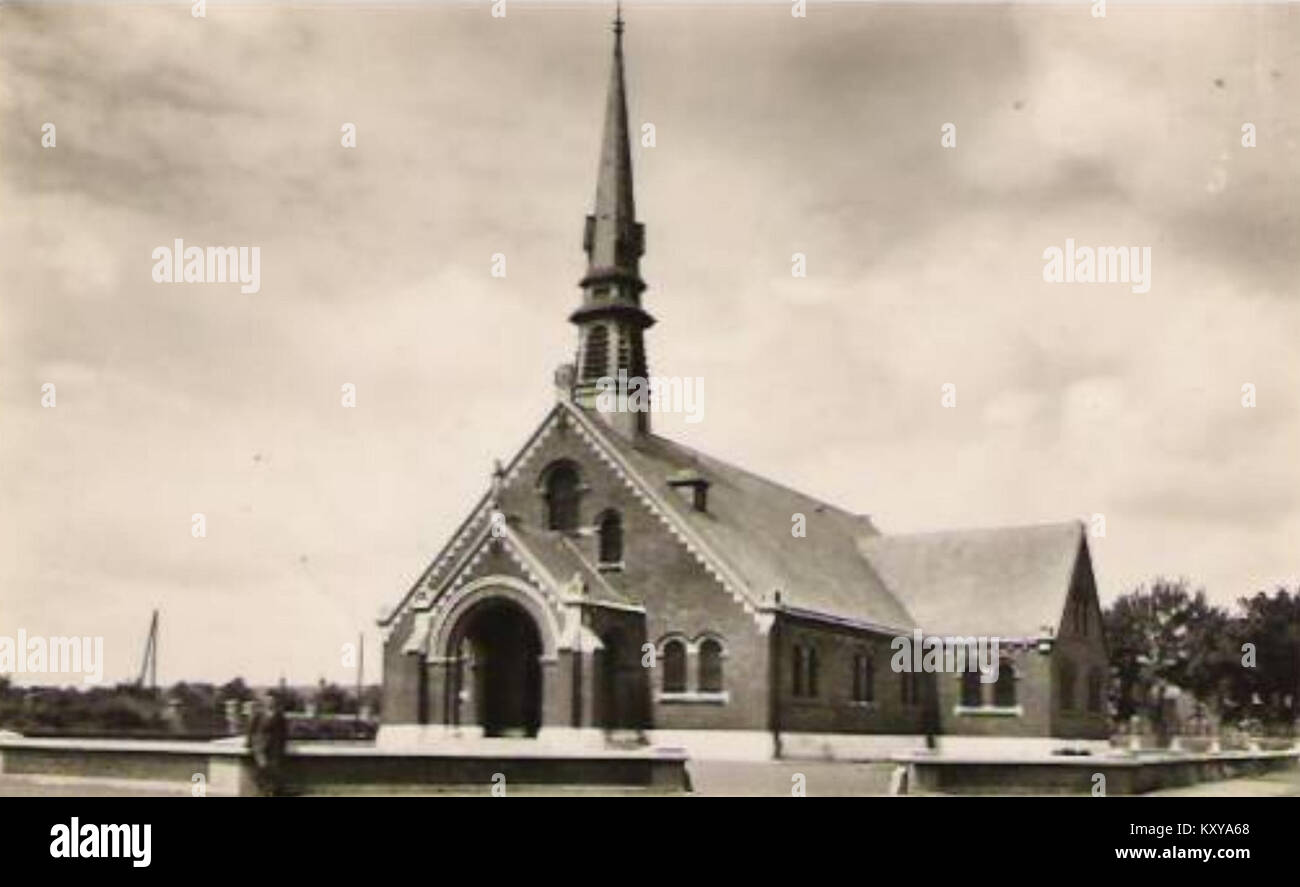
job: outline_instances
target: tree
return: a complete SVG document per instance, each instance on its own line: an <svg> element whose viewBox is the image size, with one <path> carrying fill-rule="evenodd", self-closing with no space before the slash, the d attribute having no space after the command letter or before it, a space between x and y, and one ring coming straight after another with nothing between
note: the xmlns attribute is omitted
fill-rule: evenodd
<svg viewBox="0 0 1300 887"><path fill-rule="evenodd" d="M1235 662L1231 656L1228 613L1207 603L1203 589L1190 594L1186 580L1157 579L1149 590L1143 586L1117 600L1104 614L1112 671L1112 696L1120 719L1139 712L1146 713L1159 735L1166 735L1172 726L1167 720L1165 700L1170 688L1177 688L1221 711L1228 679Z"/></svg>
<svg viewBox="0 0 1300 887"><path fill-rule="evenodd" d="M1233 680L1235 712L1239 717L1258 717L1267 724L1292 728L1300 714L1300 625L1300 589L1293 595L1282 587L1271 596L1261 592L1252 597L1238 600L1243 616L1233 625L1232 640L1237 666ZM1253 646L1254 664L1252 668L1247 657L1246 644Z"/></svg>
<svg viewBox="0 0 1300 887"><path fill-rule="evenodd" d="M218 691L212 684L179 682L167 692L166 697L175 705L181 728L188 733L210 733L219 729L223 720L223 714L219 710L217 695Z"/></svg>
<svg viewBox="0 0 1300 887"><path fill-rule="evenodd" d="M299 712L304 710L304 703L301 695L293 688L286 686L282 686L271 690L271 694L278 702L283 712Z"/></svg>
<svg viewBox="0 0 1300 887"><path fill-rule="evenodd" d="M220 687L217 693L218 700L223 703L227 699L234 699L241 702L253 699L254 693L239 676Z"/></svg>
<svg viewBox="0 0 1300 887"><path fill-rule="evenodd" d="M322 680L316 694L317 712L321 715L349 714L356 712L356 701L353 696L336 684L326 683Z"/></svg>

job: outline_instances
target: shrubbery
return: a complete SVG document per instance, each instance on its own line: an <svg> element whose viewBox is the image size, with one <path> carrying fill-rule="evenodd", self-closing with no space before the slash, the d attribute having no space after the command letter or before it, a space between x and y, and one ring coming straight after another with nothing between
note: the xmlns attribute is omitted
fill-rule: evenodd
<svg viewBox="0 0 1300 887"><path fill-rule="evenodd" d="M162 692L125 684L109 687L68 688L58 687L15 687L8 677L0 676L0 729L33 735L213 738L231 734L227 716L227 700L232 700L241 708L257 696L239 677L219 687L211 684L181 682ZM334 716L357 710L355 695L322 683L317 702L322 716L290 715L290 737L299 740L346 740L373 739L377 728L374 722ZM289 713L301 712L307 704L293 689L273 690ZM377 688L367 688L366 702L373 707L378 698Z"/></svg>

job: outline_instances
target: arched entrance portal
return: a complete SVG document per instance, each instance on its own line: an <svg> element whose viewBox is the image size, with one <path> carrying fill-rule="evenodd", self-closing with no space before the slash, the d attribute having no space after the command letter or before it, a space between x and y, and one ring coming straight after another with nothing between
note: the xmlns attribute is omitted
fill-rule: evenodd
<svg viewBox="0 0 1300 887"><path fill-rule="evenodd" d="M474 606L460 621L455 688L459 723L475 722L482 726L485 736L535 736L540 728L542 683L540 658L543 651L540 633L532 617L518 604L503 598L492 598Z"/></svg>

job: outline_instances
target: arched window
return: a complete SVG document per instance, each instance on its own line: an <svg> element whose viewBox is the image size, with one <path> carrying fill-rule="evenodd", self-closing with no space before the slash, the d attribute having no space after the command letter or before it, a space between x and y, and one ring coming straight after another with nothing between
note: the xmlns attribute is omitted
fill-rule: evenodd
<svg viewBox="0 0 1300 887"><path fill-rule="evenodd" d="M698 692L721 692L723 687L722 646L716 639L708 638L700 642L698 654Z"/></svg>
<svg viewBox="0 0 1300 887"><path fill-rule="evenodd" d="M805 666L804 651L803 647L799 645L794 645L792 653L792 671L793 695L797 697L804 695L804 682Z"/></svg>
<svg viewBox="0 0 1300 887"><path fill-rule="evenodd" d="M664 644L663 653L663 666L662 691L666 693L681 693L686 691L686 683L687 673L685 644L680 640L670 640Z"/></svg>
<svg viewBox="0 0 1300 887"><path fill-rule="evenodd" d="M981 675L978 671L965 671L961 677L961 705L970 708L976 708L982 706L982 687L980 679Z"/></svg>
<svg viewBox="0 0 1300 887"><path fill-rule="evenodd" d="M815 648L810 646L807 652L807 675L808 697L816 697L818 694L818 683L819 673L817 652Z"/></svg>
<svg viewBox="0 0 1300 887"><path fill-rule="evenodd" d="M579 497L580 477L575 467L567 463L559 463L550 468L547 474L545 483L548 515L548 528L553 530L572 531L577 528L579 520Z"/></svg>
<svg viewBox="0 0 1300 887"><path fill-rule="evenodd" d="M1073 663L1067 659L1062 659L1058 667L1058 676L1060 708L1067 711L1075 709L1075 669Z"/></svg>
<svg viewBox="0 0 1300 887"><path fill-rule="evenodd" d="M1017 704L1015 667L1009 659L1002 659L999 664L999 671L997 680L994 687L994 705L998 707L1013 707Z"/></svg>
<svg viewBox="0 0 1300 887"><path fill-rule="evenodd" d="M608 375L609 336L607 328L603 325L596 325L590 328L587 336L582 375L583 381L595 381L604 376Z"/></svg>
<svg viewBox="0 0 1300 887"><path fill-rule="evenodd" d="M623 559L623 536L621 518L618 512L610 511L605 514L599 523L599 563L604 564L614 564L621 563Z"/></svg>
<svg viewBox="0 0 1300 887"><path fill-rule="evenodd" d="M1088 712L1095 713L1102 711L1102 700L1104 683L1102 673L1099 668L1094 667L1088 673L1087 706Z"/></svg>

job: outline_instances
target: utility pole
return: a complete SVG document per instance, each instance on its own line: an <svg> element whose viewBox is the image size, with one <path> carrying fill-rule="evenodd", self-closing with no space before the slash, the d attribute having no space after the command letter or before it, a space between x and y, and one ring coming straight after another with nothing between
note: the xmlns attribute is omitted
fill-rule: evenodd
<svg viewBox="0 0 1300 887"><path fill-rule="evenodd" d="M153 691L157 691L157 679L156 675L157 667L158 626L159 618L158 609L153 609L148 636L145 647L141 670L135 685L141 687L145 686L146 676L148 680L148 687Z"/></svg>
<svg viewBox="0 0 1300 887"><path fill-rule="evenodd" d="M356 681L357 689L357 701L356 717L359 721L362 715L363 699L363 689L364 685L363 681L364 669L364 632L359 632L357 675Z"/></svg>

